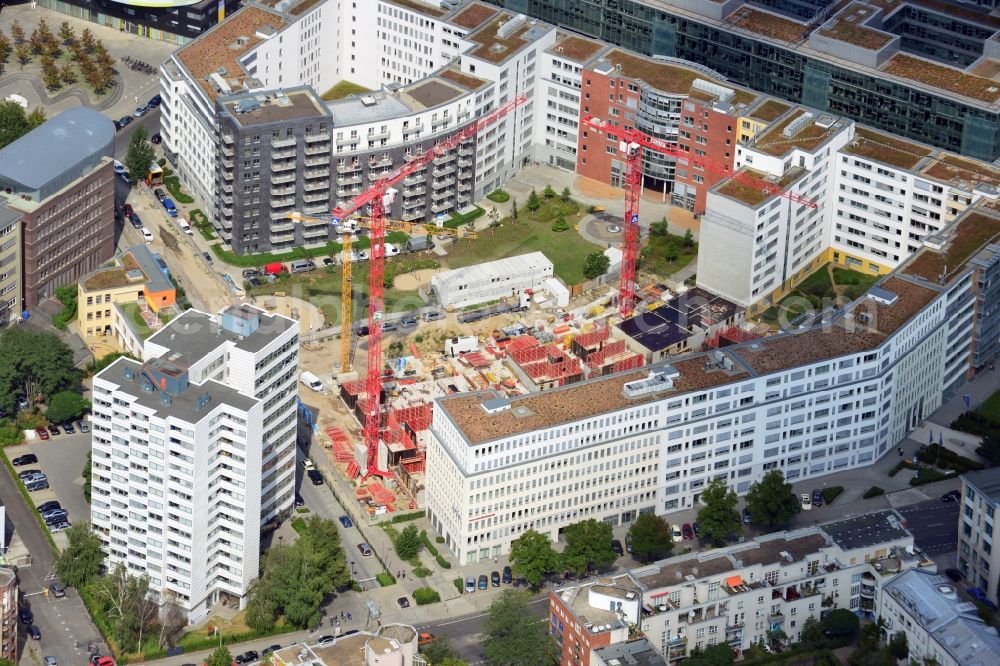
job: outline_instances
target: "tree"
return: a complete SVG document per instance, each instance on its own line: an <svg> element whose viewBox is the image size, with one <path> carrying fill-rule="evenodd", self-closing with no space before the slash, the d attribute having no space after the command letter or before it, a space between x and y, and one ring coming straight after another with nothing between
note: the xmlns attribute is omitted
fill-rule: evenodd
<svg viewBox="0 0 1000 666"><path fill-rule="evenodd" d="M46 55L42 57L41 61L42 73L42 79L48 89L55 90L61 87L61 80L60 71L52 58Z"/></svg>
<svg viewBox="0 0 1000 666"><path fill-rule="evenodd" d="M59 74L62 81L65 85L71 85L76 82L77 78L75 69L70 62L66 62L59 70Z"/></svg>
<svg viewBox="0 0 1000 666"><path fill-rule="evenodd" d="M909 654L909 648L907 638L905 632L899 631L893 634L888 645L888 650L891 655L898 660L907 658Z"/></svg>
<svg viewBox="0 0 1000 666"><path fill-rule="evenodd" d="M526 208L532 212L536 211L541 207L541 203L537 194L534 188L533 188L530 193L526 204Z"/></svg>
<svg viewBox="0 0 1000 666"><path fill-rule="evenodd" d="M518 221L519 212L518 208L517 199L513 198L511 202L510 215L512 221L515 225Z"/></svg>
<svg viewBox="0 0 1000 666"><path fill-rule="evenodd" d="M632 555L638 560L644 562L655 561L669 556L673 545L670 527L668 523L664 518L651 514L641 514L629 529L628 534L631 543Z"/></svg>
<svg viewBox="0 0 1000 666"><path fill-rule="evenodd" d="M25 43L20 43L16 45L14 50L16 59L22 66L30 62L32 56L30 49Z"/></svg>
<svg viewBox="0 0 1000 666"><path fill-rule="evenodd" d="M134 183L145 178L150 166L155 161L155 152L153 146L149 143L145 126L139 125L133 133L129 143L125 160L125 165Z"/></svg>
<svg viewBox="0 0 1000 666"><path fill-rule="evenodd" d="M231 654L227 648L223 646L219 646L208 658L204 666L231 666L233 659Z"/></svg>
<svg viewBox="0 0 1000 666"><path fill-rule="evenodd" d="M10 27L10 33L16 45L25 42L25 33L18 20L14 20Z"/></svg>
<svg viewBox="0 0 1000 666"><path fill-rule="evenodd" d="M666 236L668 232L668 223L666 217L662 217L660 221L652 223L650 226L650 234L653 236Z"/></svg>
<svg viewBox="0 0 1000 666"><path fill-rule="evenodd" d="M158 641L158 645L162 648L173 646L181 634L187 623L186 617L183 611L173 598L170 597L161 613L160 633Z"/></svg>
<svg viewBox="0 0 1000 666"><path fill-rule="evenodd" d="M27 116L27 126L29 131L38 127L44 123L47 119L44 109L40 107L35 107Z"/></svg>
<svg viewBox="0 0 1000 666"><path fill-rule="evenodd" d="M86 462L81 474L84 480L84 484L83 488L86 501L90 504L92 489L92 452L88 450L87 455Z"/></svg>
<svg viewBox="0 0 1000 666"><path fill-rule="evenodd" d="M800 641L811 649L817 649L825 646L826 641L821 623L814 617L808 617L802 625Z"/></svg>
<svg viewBox="0 0 1000 666"><path fill-rule="evenodd" d="M67 20L61 23L59 30L59 35L64 45L71 46L75 41L75 31Z"/></svg>
<svg viewBox="0 0 1000 666"><path fill-rule="evenodd" d="M562 202L567 203L571 200L571 193L568 187L564 187L561 193L560 197Z"/></svg>
<svg viewBox="0 0 1000 666"><path fill-rule="evenodd" d="M689 658L684 660L685 666L728 666L734 663L734 654L732 648L726 643L715 644L702 649L695 649Z"/></svg>
<svg viewBox="0 0 1000 666"><path fill-rule="evenodd" d="M800 501L792 491L792 485L785 481L783 473L780 469L775 468L765 473L761 480L751 484L745 499L754 524L759 525L766 525L770 527L787 524L800 509Z"/></svg>
<svg viewBox="0 0 1000 666"><path fill-rule="evenodd" d="M557 232L562 232L568 230L569 226L561 209L557 214L556 218L552 225L552 231Z"/></svg>
<svg viewBox="0 0 1000 666"><path fill-rule="evenodd" d="M85 28L81 34L80 45L85 53L89 53L93 51L95 46L96 41L93 34L89 28Z"/></svg>
<svg viewBox="0 0 1000 666"><path fill-rule="evenodd" d="M49 400L46 415L49 420L54 423L59 424L76 419L80 416L90 407L90 403L87 399L80 395L71 391L62 391L53 395Z"/></svg>
<svg viewBox="0 0 1000 666"><path fill-rule="evenodd" d="M520 577L524 577L533 589L538 589L544 577L557 569L559 562L559 556L554 550L548 537L530 528L511 543L510 557L513 573Z"/></svg>
<svg viewBox="0 0 1000 666"><path fill-rule="evenodd" d="M562 554L562 559L566 568L573 571L577 576L581 576L592 569L607 569L616 561L617 555L612 546L613 535L611 526L607 523L592 518L570 524L564 528L564 535L566 542L566 546Z"/></svg>
<svg viewBox="0 0 1000 666"><path fill-rule="evenodd" d="M91 531L90 524L86 522L80 522L72 525L67 531L68 543L66 547L59 556L55 563L56 572L63 583L69 586L79 588L98 576L104 557L101 541L97 534Z"/></svg>
<svg viewBox="0 0 1000 666"><path fill-rule="evenodd" d="M546 199L550 199L555 198L556 194L554 190L551 186L551 184L547 184L543 191L543 197Z"/></svg>
<svg viewBox="0 0 1000 666"><path fill-rule="evenodd" d="M420 649L421 653L428 662L433 666L438 666L449 659L458 659L459 655L458 651L447 636L438 636L434 641Z"/></svg>
<svg viewBox="0 0 1000 666"><path fill-rule="evenodd" d="M419 536L419 529L414 525L408 525L396 538L394 544L397 553L401 559L408 560L417 556L423 547L423 544Z"/></svg>
<svg viewBox="0 0 1000 666"><path fill-rule="evenodd" d="M37 55L42 53L45 49L47 44L44 39L40 31L40 28L43 23L41 22L32 32L27 43L33 55Z"/></svg>
<svg viewBox="0 0 1000 666"><path fill-rule="evenodd" d="M679 249L675 241L671 240L667 242L664 252L664 255L667 260L672 263L678 259L680 255Z"/></svg>
<svg viewBox="0 0 1000 666"><path fill-rule="evenodd" d="M728 488L723 480L716 478L707 485L700 496L700 500L704 506L698 511L697 520L706 539L720 545L728 535L739 532L742 528L740 517L736 510L737 500L735 492Z"/></svg>
<svg viewBox="0 0 1000 666"><path fill-rule="evenodd" d="M79 379L80 372L74 367L72 350L52 334L32 332L22 328L9 328L0 334L0 410L14 414L18 396L24 396L32 400L38 395L47 396L75 387Z"/></svg>
<svg viewBox="0 0 1000 666"><path fill-rule="evenodd" d="M605 274L610 266L610 259L602 252L596 251L591 253L586 257L583 269L584 276L588 279L593 279Z"/></svg>
<svg viewBox="0 0 1000 666"><path fill-rule="evenodd" d="M0 100L0 148L4 147L29 131L27 119L24 108L15 102L11 101Z"/></svg>
<svg viewBox="0 0 1000 666"><path fill-rule="evenodd" d="M692 231L689 229L685 231L683 239L683 243L684 247L689 248L694 246L695 242Z"/></svg>
<svg viewBox="0 0 1000 666"><path fill-rule="evenodd" d="M853 613L846 609L835 609L822 618L821 624L825 635L832 638L852 639L857 633L860 625L858 617Z"/></svg>
<svg viewBox="0 0 1000 666"><path fill-rule="evenodd" d="M134 577L128 574L123 565L119 565L112 573L98 580L95 587L96 593L110 627L111 636L123 651L133 652L142 644L144 633L154 626L158 613L158 605L149 595L149 581L147 577Z"/></svg>
<svg viewBox="0 0 1000 666"><path fill-rule="evenodd" d="M523 591L507 589L503 591L491 604L488 617L485 621L482 643L482 650L488 662L494 666L555 666L558 662L555 646L547 634L547 624L539 624L528 610L527 604L531 595Z"/></svg>
<svg viewBox="0 0 1000 666"><path fill-rule="evenodd" d="M9 55L12 49L11 43L8 37L0 30L0 63L7 63Z"/></svg>

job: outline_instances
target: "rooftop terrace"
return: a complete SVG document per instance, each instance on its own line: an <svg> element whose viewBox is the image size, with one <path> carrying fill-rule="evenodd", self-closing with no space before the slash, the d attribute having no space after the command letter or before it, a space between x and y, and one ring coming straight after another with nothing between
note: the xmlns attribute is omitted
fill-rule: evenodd
<svg viewBox="0 0 1000 666"><path fill-rule="evenodd" d="M856 126L854 139L841 150L845 153L904 169L912 170L933 152L929 147L909 142L902 139L867 128Z"/></svg>
<svg viewBox="0 0 1000 666"><path fill-rule="evenodd" d="M734 564L723 550L706 553L703 560L696 555L678 557L667 560L661 565L633 571L637 579L650 590L678 585L684 583L687 576L693 576L697 579L720 574L730 571L734 568Z"/></svg>
<svg viewBox="0 0 1000 666"><path fill-rule="evenodd" d="M728 552L744 566L760 565L779 563L786 564L791 563L784 559L785 552L791 556L793 562L800 561L810 554L818 553L819 549L828 545L825 537L819 534L808 534L799 536L771 538L766 535L750 542L751 546L743 548L736 546Z"/></svg>
<svg viewBox="0 0 1000 666"><path fill-rule="evenodd" d="M981 183L994 186L1000 186L1000 170L988 164L946 153L942 153L924 167L921 172L923 175L956 185L967 184L970 188L976 184Z"/></svg>
<svg viewBox="0 0 1000 666"><path fill-rule="evenodd" d="M221 70L226 72L222 76L227 82L242 81L248 78L238 60L264 40L256 35L257 31L267 28L279 30L286 24L280 15L248 4L176 53L178 59L202 87L209 99L214 100L219 94L206 77Z"/></svg>
<svg viewBox="0 0 1000 666"><path fill-rule="evenodd" d="M309 88L278 93L270 93L266 95L256 95L244 94L228 98L223 104L227 112L243 127L282 122L309 117L314 117L328 114L326 108Z"/></svg>
<svg viewBox="0 0 1000 666"><path fill-rule="evenodd" d="M826 116L833 122L825 127L815 122L825 117L823 116L815 117L792 136L785 136L783 132L790 124L807 112L805 109L799 108L779 123L769 128L762 134L757 137L753 144L754 149L773 156L781 156L786 154L795 147L807 151L813 151L842 128L842 124L836 121L833 116Z"/></svg>
<svg viewBox="0 0 1000 666"><path fill-rule="evenodd" d="M851 44L865 49L876 50L882 48L893 39L893 35L864 25L866 21L870 20L874 13L871 7L857 2L846 8L820 30L818 34Z"/></svg>
<svg viewBox="0 0 1000 666"><path fill-rule="evenodd" d="M469 90L477 90L490 82L461 71L459 63L453 63L450 67L440 72L437 76L457 84Z"/></svg>
<svg viewBox="0 0 1000 666"><path fill-rule="evenodd" d="M1000 85L990 79L970 74L956 68L936 63L930 60L901 53L897 53L879 69L885 73L926 84L934 88L990 103L996 102L1000 97Z"/></svg>
<svg viewBox="0 0 1000 666"><path fill-rule="evenodd" d="M935 284L943 274L946 279L962 270L970 259L989 243L996 242L1000 234L1000 218L977 210L973 210L963 215L951 225L938 233L947 239L941 250L925 246L901 269L904 274L919 277Z"/></svg>
<svg viewBox="0 0 1000 666"><path fill-rule="evenodd" d="M479 2L475 2L466 6L448 20L448 22L470 30L475 29L498 14L499 10L496 8Z"/></svg>
<svg viewBox="0 0 1000 666"><path fill-rule="evenodd" d="M547 52L561 58L582 64L586 64L606 47L604 43L565 33L559 33L556 42Z"/></svg>
<svg viewBox="0 0 1000 666"><path fill-rule="evenodd" d="M512 399L510 409L488 414L481 405L482 399L494 396L490 394L476 393L443 398L438 402L463 433L470 444L479 444L503 437L546 428L642 404L670 395L702 390L746 377L747 373L737 366L732 372L717 368L705 369L706 355L698 355L672 364L680 373L670 390L644 394L634 398L627 398L623 392L624 383L648 378L649 368L585 381L539 393L530 394Z"/></svg>
<svg viewBox="0 0 1000 666"><path fill-rule="evenodd" d="M808 35L808 29L804 24L776 14L747 6L744 6L731 14L727 21L732 25L765 37L780 41L793 43L801 41Z"/></svg>
<svg viewBox="0 0 1000 666"><path fill-rule="evenodd" d="M717 81L703 73L684 67L643 57L618 49L614 49L604 54L598 62L605 62L612 66L621 66L620 74L630 78L641 80L653 88L665 93L682 94L691 94L692 85L696 79L703 79L732 89L735 93L734 103L748 103L757 98L759 94L737 88L728 83Z"/></svg>
<svg viewBox="0 0 1000 666"><path fill-rule="evenodd" d="M534 25L530 22L526 22L509 36L502 39L498 34L498 30L503 23L514 18L513 14L504 12L500 17L485 24L473 33L467 35L466 39L478 45L470 51L468 55L496 64L501 63L524 46L530 41L528 33L537 29L541 24Z"/></svg>
<svg viewBox="0 0 1000 666"><path fill-rule="evenodd" d="M773 98L766 101L758 106L750 112L749 117L768 123L772 122L786 112L791 108L791 104Z"/></svg>

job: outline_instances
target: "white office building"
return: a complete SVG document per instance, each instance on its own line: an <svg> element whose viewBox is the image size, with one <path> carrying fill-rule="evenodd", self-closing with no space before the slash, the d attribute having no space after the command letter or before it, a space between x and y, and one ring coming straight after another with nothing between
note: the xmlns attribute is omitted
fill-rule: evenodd
<svg viewBox="0 0 1000 666"><path fill-rule="evenodd" d="M261 527L291 510L293 503L297 406L298 326L293 320L245 306L233 306L213 316L190 309L145 341L142 363L122 357L95 377L92 428L92 522L103 543L109 566L124 565L130 574L149 576L151 587L163 600L174 599L194 621L204 617L216 602L242 605L252 582L257 578Z"/></svg>
<svg viewBox="0 0 1000 666"><path fill-rule="evenodd" d="M770 469L779 468L794 483L870 464L899 442L965 380L975 354L972 331L991 310L992 293L979 291L978 278L994 255L988 248L970 257L967 252L1000 235L1000 217L972 210L938 236L905 265L835 317L802 330L677 359L671 362L508 399L487 391L437 399L427 453L426 507L433 525L464 564L507 552L511 541L530 528L556 538L564 526L587 517L622 525L644 512L666 513L697 506L699 492L711 479L720 478L740 494ZM943 286L936 277L942 264L949 267Z"/></svg>
<svg viewBox="0 0 1000 666"><path fill-rule="evenodd" d="M895 577L883 586L883 590L878 599L878 617L885 622L883 636L887 640L897 632L903 632L907 639L909 663L933 663L943 666L991 666L1000 662L1000 637L994 627L985 623L979 616L975 604L959 599L954 585L944 577L925 570L910 570Z"/></svg>

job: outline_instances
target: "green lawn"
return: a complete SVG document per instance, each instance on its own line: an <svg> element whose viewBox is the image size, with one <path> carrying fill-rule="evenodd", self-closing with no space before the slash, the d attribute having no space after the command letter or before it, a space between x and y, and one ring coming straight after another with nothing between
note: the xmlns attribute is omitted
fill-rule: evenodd
<svg viewBox="0 0 1000 666"><path fill-rule="evenodd" d="M663 234L651 233L641 252L639 264L639 269L665 277L670 276L686 266L696 258L698 249L697 242L690 247L685 247L683 236L669 233ZM667 247L672 244L678 249L678 257L672 261L667 259Z"/></svg>
<svg viewBox="0 0 1000 666"><path fill-rule="evenodd" d="M152 332L141 315L139 307L136 303L125 303L120 305L122 310L133 324L136 331L141 340L149 336Z"/></svg>
<svg viewBox="0 0 1000 666"><path fill-rule="evenodd" d="M1000 423L1000 390L990 396L981 406L978 411L985 417L995 422Z"/></svg>
<svg viewBox="0 0 1000 666"><path fill-rule="evenodd" d="M321 98L326 101L333 101L341 99L351 95L360 94L371 92L370 90L352 82L344 80L338 83L326 92L322 94Z"/></svg>
<svg viewBox="0 0 1000 666"><path fill-rule="evenodd" d="M775 306L760 315L760 320L766 323L774 324L779 322L779 316L783 311L787 321L792 321L798 316L810 310L816 312L829 304L843 305L860 297L881 278L877 275L871 275L835 266L832 269L832 278L829 264L825 264L803 280Z"/></svg>
<svg viewBox="0 0 1000 666"><path fill-rule="evenodd" d="M578 204L574 201L562 202L558 197L544 201L542 206L534 213L521 206L518 223L512 223L508 217L503 220L499 228L479 231L477 239L471 241L461 240L448 246L447 266L452 269L541 250L553 264L555 272L568 286L584 282L583 265L587 255L602 248L584 239L573 229L583 215ZM570 229L560 232L552 231L552 222L561 210Z"/></svg>

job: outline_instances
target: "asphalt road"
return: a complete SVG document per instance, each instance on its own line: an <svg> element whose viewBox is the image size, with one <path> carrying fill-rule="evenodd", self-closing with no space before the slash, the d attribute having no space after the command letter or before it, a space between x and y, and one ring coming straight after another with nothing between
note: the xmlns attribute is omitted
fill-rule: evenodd
<svg viewBox="0 0 1000 666"><path fill-rule="evenodd" d="M146 130L149 137L160 131L160 108L158 107L149 112L141 118L134 118L132 123L127 126L116 134L114 154L114 158L124 163L124 158L132 135L139 126L143 126Z"/></svg>
<svg viewBox="0 0 1000 666"><path fill-rule="evenodd" d="M74 590L68 590L65 598L46 597L43 592L54 579L54 557L49 544L32 513L15 484L5 464L0 476L0 497L5 507L7 522L12 525L32 557L31 566L19 566L18 571L19 584L22 598L30 607L34 615L34 624L39 627L41 634L41 655L54 656L59 664L84 664L88 658L87 646L89 641L100 641L101 637ZM19 626L19 643L23 647L23 628ZM107 654L107 647L102 645L102 653Z"/></svg>
<svg viewBox="0 0 1000 666"><path fill-rule="evenodd" d="M933 556L955 550L957 546L958 521L960 509L960 502L943 502L939 499L933 499L900 508L899 512L907 521L906 527L913 533L916 545L928 555Z"/></svg>

